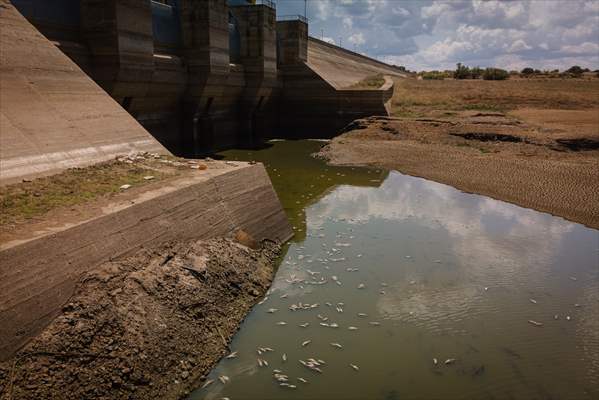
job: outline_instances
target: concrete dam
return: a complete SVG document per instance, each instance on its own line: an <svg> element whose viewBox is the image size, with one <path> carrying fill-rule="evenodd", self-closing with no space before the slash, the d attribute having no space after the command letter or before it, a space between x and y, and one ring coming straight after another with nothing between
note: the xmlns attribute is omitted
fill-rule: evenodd
<svg viewBox="0 0 599 400"><path fill-rule="evenodd" d="M128 129L135 131L142 127L174 155L194 156L233 146L253 146L268 137L330 137L354 119L370 115L385 115L393 84L390 77L403 75L399 69L308 36L308 21L300 16L276 18L276 4L268 1L220 0L164 0L160 1L94 0L12 0L12 4L46 38L36 36L36 43L29 42L19 50L28 52L36 46L39 51L28 73L44 70L53 76L53 82L61 85L76 75L81 79L86 74L120 106L121 111L111 104L111 112L121 115L101 128L89 127L85 135L99 141ZM350 89L352 84L376 73L386 76L386 83L377 90ZM62 87L61 108L69 112L79 105L65 102L70 93L79 95L80 86L66 85ZM60 55L52 48L57 48L76 64L53 72ZM30 126L38 119L53 128L56 116L50 124L47 114L30 113ZM148 136L145 148L158 145ZM13 59L10 53L4 55L2 69L6 69L6 59ZM10 76L5 86L12 86L15 80ZM124 117L122 109L136 120ZM56 140L60 142L62 137L57 131ZM65 57L60 63L70 64Z"/></svg>
<svg viewBox="0 0 599 400"><path fill-rule="evenodd" d="M269 137L330 137L352 120L370 115L386 115L394 78L403 76L399 69L308 36L308 23L303 17L286 17L277 22L275 5L267 1L257 4L229 0L166 0L0 0L0 186L114 159L130 152L193 157L226 148L257 145ZM286 241L294 234L262 164L212 165L208 171L187 174L119 195L102 207L89 207L89 213L73 216L67 223L59 218L42 221L45 228L19 232L19 241L2 234L0 245L0 361L7 359L47 326L72 294L81 276L104 261L170 241L223 237L241 229L259 240ZM352 89L352 85L371 75L384 75L384 84L378 89Z"/></svg>

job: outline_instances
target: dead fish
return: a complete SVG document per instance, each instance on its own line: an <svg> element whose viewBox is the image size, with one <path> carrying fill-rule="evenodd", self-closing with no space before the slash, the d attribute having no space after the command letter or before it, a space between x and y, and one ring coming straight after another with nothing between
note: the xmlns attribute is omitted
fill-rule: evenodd
<svg viewBox="0 0 599 400"><path fill-rule="evenodd" d="M360 283L357 288L360 289L366 288L364 287L366 286L362 283Z"/></svg>
<svg viewBox="0 0 599 400"><path fill-rule="evenodd" d="M261 349L257 349L257 351L258 355L262 355L262 350Z"/></svg>
<svg viewBox="0 0 599 400"><path fill-rule="evenodd" d="M441 260L434 260L434 263L441 263Z"/></svg>
<svg viewBox="0 0 599 400"><path fill-rule="evenodd" d="M582 306L581 305L577 303L573 305L575 306L574 307L578 308Z"/></svg>
<svg viewBox="0 0 599 400"><path fill-rule="evenodd" d="M332 303L328 302L325 302L326 305L330 307L332 307Z"/></svg>
<svg viewBox="0 0 599 400"><path fill-rule="evenodd" d="M531 298L532 299L529 299L530 302L534 304L537 304L537 301L536 300Z"/></svg>
<svg viewBox="0 0 599 400"><path fill-rule="evenodd" d="M279 297L282 299L289 297L288 296L288 294L284 294Z"/></svg>
<svg viewBox="0 0 599 400"><path fill-rule="evenodd" d="M577 278L575 277L571 277L568 279L571 279L573 281L577 281Z"/></svg>
<svg viewBox="0 0 599 400"><path fill-rule="evenodd" d="M259 366L259 367L263 367L263 364L261 359L259 358L257 358L257 362Z"/></svg>
<svg viewBox="0 0 599 400"><path fill-rule="evenodd" d="M411 286L412 285L416 283L416 282L417 281L413 280L411 281L410 282Z"/></svg>
<svg viewBox="0 0 599 400"><path fill-rule="evenodd" d="M379 326L380 324L381 323L374 321L369 322L370 325L375 326Z"/></svg>
<svg viewBox="0 0 599 400"><path fill-rule="evenodd" d="M305 327L309 326L309 323L307 322L299 325L299 326L303 328L307 328Z"/></svg>
<svg viewBox="0 0 599 400"><path fill-rule="evenodd" d="M282 321L278 322L277 321L276 325L283 326L287 324L286 322Z"/></svg>
<svg viewBox="0 0 599 400"><path fill-rule="evenodd" d="M538 322L533 320L528 320L529 323L535 326L539 326L537 327L543 326L543 323Z"/></svg>
<svg viewBox="0 0 599 400"><path fill-rule="evenodd" d="M329 327L333 328L337 328L340 326L336 323L332 323L328 325L330 326Z"/></svg>
<svg viewBox="0 0 599 400"><path fill-rule="evenodd" d="M285 362L287 361L287 357L286 353L283 353L282 356L282 361Z"/></svg>
<svg viewBox="0 0 599 400"><path fill-rule="evenodd" d="M366 317L369 316L365 313L358 313L357 315L360 317Z"/></svg>
<svg viewBox="0 0 599 400"><path fill-rule="evenodd" d="M311 340L307 340L303 342L302 342L301 346L304 347L311 343Z"/></svg>
<svg viewBox="0 0 599 400"><path fill-rule="evenodd" d="M271 308L266 311L269 313L273 313L279 310L275 308Z"/></svg>
<svg viewBox="0 0 599 400"><path fill-rule="evenodd" d="M380 294L384 295L386 292L384 290L380 290Z"/></svg>
<svg viewBox="0 0 599 400"><path fill-rule="evenodd" d="M353 331L358 330L358 327L353 326L349 326L348 329L349 330Z"/></svg>
<svg viewBox="0 0 599 400"><path fill-rule="evenodd" d="M212 384L215 381L213 380L207 380L201 387L201 388L205 388Z"/></svg>
<svg viewBox="0 0 599 400"><path fill-rule="evenodd" d="M230 379L229 377L225 375L222 375L218 377L219 381L223 384L226 384Z"/></svg>
<svg viewBox="0 0 599 400"><path fill-rule="evenodd" d="M433 358L433 364L436 365L438 364L438 362L437 358Z"/></svg>
<svg viewBox="0 0 599 400"><path fill-rule="evenodd" d="M283 372L277 369L274 369L273 372L275 375L277 374L281 374L279 373Z"/></svg>
<svg viewBox="0 0 599 400"><path fill-rule="evenodd" d="M124 190L128 189L133 185L128 184L125 184L119 187L121 188L119 189Z"/></svg>
<svg viewBox="0 0 599 400"><path fill-rule="evenodd" d="M566 320L570 321L571 319L572 318L568 315L567 317L566 315Z"/></svg>
<svg viewBox="0 0 599 400"><path fill-rule="evenodd" d="M236 351L235 351L231 353L224 358L228 359L232 359L237 357L238 352Z"/></svg>
<svg viewBox="0 0 599 400"><path fill-rule="evenodd" d="M298 376L297 380L303 383L308 383L308 381L306 379L299 377Z"/></svg>
<svg viewBox="0 0 599 400"><path fill-rule="evenodd" d="M263 297L265 298L259 302L258 305L260 305L264 303L266 300L267 302L268 296L265 296L267 297Z"/></svg>
<svg viewBox="0 0 599 400"><path fill-rule="evenodd" d="M316 360L322 365L324 365L327 363L321 359Z"/></svg>
<svg viewBox="0 0 599 400"><path fill-rule="evenodd" d="M330 345L337 348L341 349L344 347L340 344L335 342L331 342L333 343L330 343Z"/></svg>
<svg viewBox="0 0 599 400"><path fill-rule="evenodd" d="M453 358L448 358L450 359L446 359L444 363L445 365L449 365L454 363L457 360Z"/></svg>
<svg viewBox="0 0 599 400"><path fill-rule="evenodd" d="M554 315L554 320L558 320L559 319L559 315L557 314Z"/></svg>
<svg viewBox="0 0 599 400"><path fill-rule="evenodd" d="M359 367L357 365L349 363L351 364L348 365L356 371L359 371Z"/></svg>
<svg viewBox="0 0 599 400"><path fill-rule="evenodd" d="M488 287L484 287L484 290L487 291L488 291L489 288Z"/></svg>

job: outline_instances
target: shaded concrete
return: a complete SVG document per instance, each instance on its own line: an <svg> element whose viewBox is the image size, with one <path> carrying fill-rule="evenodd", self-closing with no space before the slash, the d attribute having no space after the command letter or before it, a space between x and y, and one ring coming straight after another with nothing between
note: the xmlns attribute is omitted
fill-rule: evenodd
<svg viewBox="0 0 599 400"><path fill-rule="evenodd" d="M66 168L87 165L112 158L116 155L133 151L169 152L109 96L71 60L42 35L6 0L0 0L0 45L2 49L0 56L0 185L34 175L53 173Z"/></svg>
<svg viewBox="0 0 599 400"><path fill-rule="evenodd" d="M68 223L56 221L56 225L24 241L4 243L0 248L0 359L6 359L51 321L71 295L81 275L103 262L129 254L142 247L152 248L171 240L204 239L228 235L241 228L258 240L268 239L283 242L292 237L292 230L262 164L235 163L223 169L194 170L183 177L141 190L135 197L117 200L99 209L97 214L84 220Z"/></svg>

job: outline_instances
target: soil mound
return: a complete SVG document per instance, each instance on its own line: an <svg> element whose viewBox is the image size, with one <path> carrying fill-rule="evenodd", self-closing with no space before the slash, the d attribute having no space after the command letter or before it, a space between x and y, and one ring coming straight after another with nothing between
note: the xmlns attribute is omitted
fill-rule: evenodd
<svg viewBox="0 0 599 400"><path fill-rule="evenodd" d="M228 342L251 307L264 295L272 280L275 260L281 248L272 242L262 242L255 250L229 239L220 239L168 244L154 250L144 249L125 259L105 263L83 278L70 302L64 306L62 314L12 359L0 365L0 399L81 399L86 398L109 399L165 399L182 397L203 378L213 365L226 351Z"/></svg>

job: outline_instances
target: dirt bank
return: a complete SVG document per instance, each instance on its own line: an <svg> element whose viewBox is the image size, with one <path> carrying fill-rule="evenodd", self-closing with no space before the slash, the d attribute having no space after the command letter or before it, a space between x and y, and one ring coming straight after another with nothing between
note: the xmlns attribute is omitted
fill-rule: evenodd
<svg viewBox="0 0 599 400"><path fill-rule="evenodd" d="M11 360L0 364L0 399L80 399L85 398L106 399L179 399L197 385L218 359L227 352L226 345L251 307L265 294L272 280L275 260L280 250L279 246L267 241L257 245L245 235L237 235L238 241L223 239L167 244L153 250L145 249L125 259L104 263L82 278L74 295L57 318ZM257 248L247 247L238 242Z"/></svg>
<svg viewBox="0 0 599 400"><path fill-rule="evenodd" d="M599 229L599 124L586 121L599 113L598 109L582 111L590 118L584 119L585 129L576 129L576 119L561 118L561 126L543 124L543 119L554 114L545 110L541 113L526 110L526 116L535 120L530 122L495 111L453 111L444 117L398 118L375 117L356 121L344 133L322 149L319 155L336 165L369 165L382 167L448 184L464 191L477 193L560 216ZM434 109L434 115L444 114Z"/></svg>

